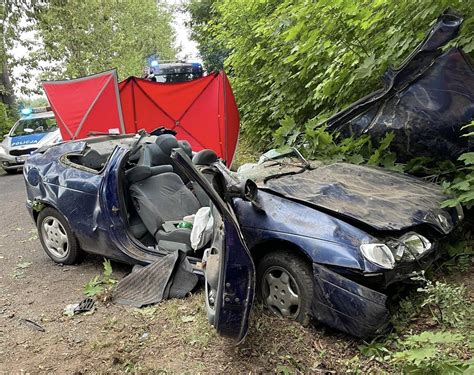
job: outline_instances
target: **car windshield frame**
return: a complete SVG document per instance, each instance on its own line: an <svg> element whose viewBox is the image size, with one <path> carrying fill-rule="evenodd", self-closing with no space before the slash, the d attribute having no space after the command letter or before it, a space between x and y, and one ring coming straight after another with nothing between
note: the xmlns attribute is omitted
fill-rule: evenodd
<svg viewBox="0 0 474 375"><path fill-rule="evenodd" d="M35 134L52 133L58 129L57 120L53 117L34 117L30 118L23 118L18 121L12 129L10 133L10 137L15 137ZM24 131L29 128L32 131Z"/></svg>

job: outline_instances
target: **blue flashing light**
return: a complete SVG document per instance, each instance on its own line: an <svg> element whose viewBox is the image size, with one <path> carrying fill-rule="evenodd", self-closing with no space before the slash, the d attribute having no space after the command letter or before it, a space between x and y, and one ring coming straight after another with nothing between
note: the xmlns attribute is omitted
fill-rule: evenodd
<svg viewBox="0 0 474 375"><path fill-rule="evenodd" d="M26 116L31 114L32 113L32 109L30 108L22 108L21 110L21 114Z"/></svg>
<svg viewBox="0 0 474 375"><path fill-rule="evenodd" d="M152 67L157 67L159 64L157 60L153 60L153 62L152 60L150 64L151 66Z"/></svg>
<svg viewBox="0 0 474 375"><path fill-rule="evenodd" d="M202 70L202 65L200 63L196 62L192 62L191 65L192 65L192 69L195 70Z"/></svg>

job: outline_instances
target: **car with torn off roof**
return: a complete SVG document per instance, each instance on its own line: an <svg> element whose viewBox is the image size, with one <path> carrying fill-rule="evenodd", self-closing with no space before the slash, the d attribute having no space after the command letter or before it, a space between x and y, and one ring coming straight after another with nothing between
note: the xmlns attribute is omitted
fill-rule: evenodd
<svg viewBox="0 0 474 375"><path fill-rule="evenodd" d="M409 176L380 169L341 163L325 165L306 161L298 152L268 155L258 164L236 173L229 170L212 150L193 151L187 141L179 141L171 134L151 135L142 133L135 135L111 135L62 143L36 152L29 157L24 168L27 196L27 207L36 225L44 251L57 263L72 264L79 261L84 252L94 253L125 263L147 265L177 250L185 251L194 272L205 279L205 301L210 322L220 334L241 342L247 332L249 314L256 295L268 309L281 316L305 323L312 317L325 324L358 337L371 337L385 332L389 322L386 289L390 284L409 278L413 273L427 268L440 254L438 241L453 230L462 219L461 208L441 208L440 204L445 198L439 186ZM193 228L183 224L184 219L203 209L208 207L214 221L207 241L197 247L191 240Z"/></svg>

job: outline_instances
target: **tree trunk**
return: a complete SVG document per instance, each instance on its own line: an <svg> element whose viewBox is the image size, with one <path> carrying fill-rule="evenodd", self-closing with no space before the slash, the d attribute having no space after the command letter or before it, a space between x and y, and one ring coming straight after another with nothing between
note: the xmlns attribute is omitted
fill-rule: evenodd
<svg viewBox="0 0 474 375"><path fill-rule="evenodd" d="M5 57L2 66L2 72L0 78L0 89L1 87L0 98L1 102L7 105L11 108L15 103L15 98L12 84L10 78L10 72Z"/></svg>

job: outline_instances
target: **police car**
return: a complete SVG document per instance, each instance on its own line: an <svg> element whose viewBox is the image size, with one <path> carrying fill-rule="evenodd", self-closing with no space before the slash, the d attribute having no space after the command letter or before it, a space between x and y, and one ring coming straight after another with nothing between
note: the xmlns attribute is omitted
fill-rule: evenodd
<svg viewBox="0 0 474 375"><path fill-rule="evenodd" d="M204 76L204 70L202 64L198 62L187 62L179 60L175 61L174 60L160 61L157 59L155 55L151 55L148 59L148 65L145 69L144 74L144 78L154 82L165 83L173 83L190 81Z"/></svg>
<svg viewBox="0 0 474 375"><path fill-rule="evenodd" d="M36 150L41 147L52 145L62 141L61 135L54 114L49 107L42 107L40 108L23 108L21 111L22 117L17 121L8 134L0 144L0 166L8 173L14 173L22 167L27 157Z"/></svg>

